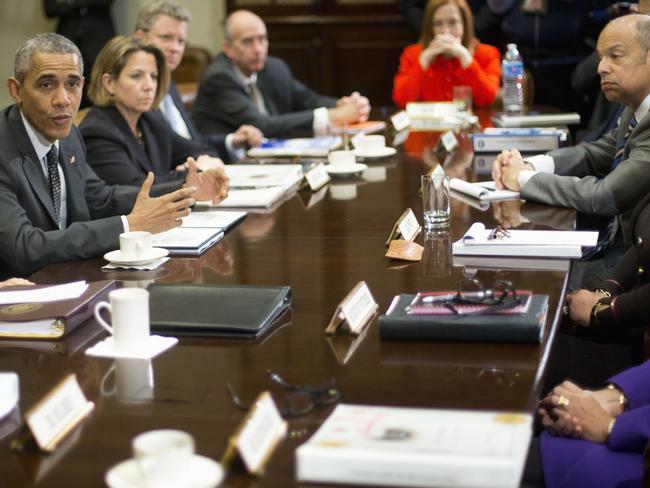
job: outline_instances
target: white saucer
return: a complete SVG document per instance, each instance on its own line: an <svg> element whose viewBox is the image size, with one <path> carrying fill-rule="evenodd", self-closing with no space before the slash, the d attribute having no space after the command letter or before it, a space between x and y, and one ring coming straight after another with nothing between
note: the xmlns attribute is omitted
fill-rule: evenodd
<svg viewBox="0 0 650 488"><path fill-rule="evenodd" d="M113 336L110 336L91 347L86 350L85 354L90 356L97 357L122 358L129 358L150 359L160 354L175 345L179 340L175 337L167 337L155 335L151 335L143 343L139 345L137 349L131 350L127 350L117 349L114 344Z"/></svg>
<svg viewBox="0 0 650 488"><path fill-rule="evenodd" d="M332 176L353 176L358 174L367 169L368 167L366 164L358 163L347 165L334 165L328 164L324 166L327 172Z"/></svg>
<svg viewBox="0 0 650 488"><path fill-rule="evenodd" d="M212 488L218 486L223 478L223 470L217 462L204 456L194 455L189 462L185 473L186 475L184 487L189 488ZM108 470L105 476L105 481L109 488L145 488L147 485L142 477L135 459L128 459L114 466Z"/></svg>
<svg viewBox="0 0 650 488"><path fill-rule="evenodd" d="M153 247L146 257L131 259L123 258L120 250L116 250L109 252L104 255L104 259L113 264L124 265L144 265L161 258L166 257L169 253L168 249Z"/></svg>
<svg viewBox="0 0 650 488"><path fill-rule="evenodd" d="M388 157L396 154L397 150L392 147L384 147L382 148L373 150L355 149L354 152L356 157L367 159L378 159Z"/></svg>

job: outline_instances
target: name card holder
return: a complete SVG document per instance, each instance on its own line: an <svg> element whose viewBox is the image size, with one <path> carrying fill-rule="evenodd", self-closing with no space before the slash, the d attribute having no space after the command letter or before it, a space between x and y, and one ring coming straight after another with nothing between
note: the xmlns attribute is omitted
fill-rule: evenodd
<svg viewBox="0 0 650 488"><path fill-rule="evenodd" d="M398 112L390 117L390 121L393 128L398 133L408 128L411 124L411 120L409 116L406 111L402 110L402 111Z"/></svg>
<svg viewBox="0 0 650 488"><path fill-rule="evenodd" d="M378 306L371 294L367 285L364 281L360 281L338 305L330 322L325 330L325 334L334 334L339 328L344 327L352 334L358 335L370 321L378 309Z"/></svg>
<svg viewBox="0 0 650 488"><path fill-rule="evenodd" d="M442 134L434 148L434 153L443 166L447 163L446 159L453 154L455 150L458 146L458 141L453 131L450 130Z"/></svg>
<svg viewBox="0 0 650 488"><path fill-rule="evenodd" d="M58 384L41 400L25 414L25 419L28 429L28 438L30 433L40 449L46 452L53 452L64 438L74 430L94 409L94 403L87 400L78 383L75 375L71 374ZM18 450L23 447L15 442L12 448Z"/></svg>
<svg viewBox="0 0 650 488"><path fill-rule="evenodd" d="M405 210L394 225L385 243L385 247L388 248L391 241L401 238L407 241L414 241L421 231L422 229L417 220L413 211L410 208Z"/></svg>
<svg viewBox="0 0 650 488"><path fill-rule="evenodd" d="M305 179L309 187L312 192L316 192L329 182L331 179L330 175L327 172L323 164L316 164L309 169L305 174Z"/></svg>
<svg viewBox="0 0 650 488"><path fill-rule="evenodd" d="M260 475L273 452L286 434L288 425L279 412L271 395L268 391L264 391L257 398L233 435L229 438L228 445L221 461L222 466L226 468L238 456L250 474Z"/></svg>
<svg viewBox="0 0 650 488"><path fill-rule="evenodd" d="M365 327L358 336L354 336L347 334L333 334L326 338L329 345L339 364L343 365L347 364L367 335L369 328Z"/></svg>

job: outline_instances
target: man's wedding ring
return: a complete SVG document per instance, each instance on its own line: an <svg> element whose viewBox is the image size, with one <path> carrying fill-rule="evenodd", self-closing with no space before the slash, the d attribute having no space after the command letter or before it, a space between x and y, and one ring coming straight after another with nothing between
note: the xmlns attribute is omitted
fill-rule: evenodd
<svg viewBox="0 0 650 488"><path fill-rule="evenodd" d="M565 407L569 406L570 402L570 399L569 399L563 395L560 395L558 399L557 405L560 407Z"/></svg>

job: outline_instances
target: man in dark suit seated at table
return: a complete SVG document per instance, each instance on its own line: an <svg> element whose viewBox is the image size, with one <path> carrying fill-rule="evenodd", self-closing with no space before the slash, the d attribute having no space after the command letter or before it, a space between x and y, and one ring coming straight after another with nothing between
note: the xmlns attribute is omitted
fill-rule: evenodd
<svg viewBox="0 0 650 488"><path fill-rule="evenodd" d="M154 174L149 174L142 187L110 186L97 177L87 163L84 144L73 122L79 107L83 83L83 63L79 50L71 41L57 34L48 33L34 36L23 43L16 52L14 74L8 81L9 92L16 102L0 112L0 240L3 250L0 256L0 278L16 274L25 275L51 263L94 257L119 247L119 234L128 230L158 232L179 226L181 218L190 213L190 207L197 198L220 200L227 189L223 173L215 170L197 174L196 165L191 162L184 188L158 197L150 196Z"/></svg>
<svg viewBox="0 0 650 488"><path fill-rule="evenodd" d="M650 108L650 17L636 14L618 18L610 22L601 33L597 47L600 58L598 69L601 80L601 88L608 100L620 103L628 108L622 113L620 126L596 141L553 151L548 154L523 159L517 150L505 150L495 159L492 175L498 186L521 192L522 198L547 204L573 208L585 214L602 216L611 219L593 257L604 257L591 262L588 270L583 270L584 278L577 277L571 281L574 287L584 286L589 276L602 277L613 267L626 248L630 246L632 232L630 218L635 205L647 194L650 187L650 119L647 115Z"/></svg>
<svg viewBox="0 0 650 488"><path fill-rule="evenodd" d="M190 12L183 6L173 1L163 0L153 0L143 4L138 13L134 35L147 43L152 44L163 52L168 67L171 73L178 67L182 60L186 45L188 26L191 16ZM172 129L186 139L199 140L215 148L223 160L227 162L243 157L246 148L257 146L262 142L263 134L259 129L250 125L242 125L233 132L229 133L219 131L211 132L202 135L198 132L184 106L175 84L171 80L167 94L160 106L161 110Z"/></svg>
<svg viewBox="0 0 650 488"><path fill-rule="evenodd" d="M267 137L283 137L296 130L313 130L316 134L325 133L330 125L360 122L367 120L370 108L368 100L357 92L340 99L319 95L294 78L285 62L268 54L268 40L266 27L261 18L249 11L239 10L229 15L226 21L223 52L216 56L204 75L192 112L193 119L198 129L204 134L230 131L242 124L250 124L259 128Z"/></svg>

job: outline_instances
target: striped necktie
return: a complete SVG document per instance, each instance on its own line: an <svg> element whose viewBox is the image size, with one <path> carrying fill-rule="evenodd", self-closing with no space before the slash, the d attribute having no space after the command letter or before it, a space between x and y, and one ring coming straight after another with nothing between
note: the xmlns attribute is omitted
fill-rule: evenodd
<svg viewBox="0 0 650 488"><path fill-rule="evenodd" d="M623 159L624 150L631 133L637 125L637 121L634 114L630 120L628 128L626 132L619 142L618 142L614 159L612 163L611 170L613 170L620 164Z"/></svg>
<svg viewBox="0 0 650 488"><path fill-rule="evenodd" d="M55 219L60 228L61 197L61 185L58 167L58 151L56 146L52 144L51 148L46 155L48 174L48 182L53 204Z"/></svg>
<svg viewBox="0 0 650 488"><path fill-rule="evenodd" d="M265 105L264 99L256 83L255 82L251 82L247 84L248 90L251 101L261 114L268 115L268 112Z"/></svg>

